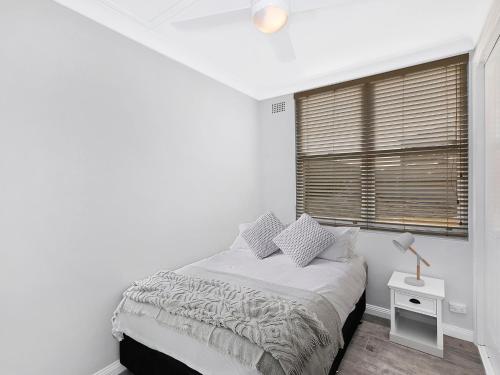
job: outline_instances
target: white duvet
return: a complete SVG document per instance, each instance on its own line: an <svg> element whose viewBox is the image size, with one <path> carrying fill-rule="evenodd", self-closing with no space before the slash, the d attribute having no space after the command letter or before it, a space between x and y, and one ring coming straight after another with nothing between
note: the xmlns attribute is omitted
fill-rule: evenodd
<svg viewBox="0 0 500 375"><path fill-rule="evenodd" d="M343 324L366 288L366 273L364 260L360 257L355 257L346 262L336 262L317 258L304 268L298 268L284 253L278 252L262 260L257 259L249 250L229 250L176 270L179 274L193 266L197 266L216 271L236 274L273 283L322 293L336 308ZM257 370L245 367L229 357L207 346L168 327L160 325L157 321L151 318L129 314L120 314L118 321L120 329L130 337L153 349L160 351L179 360L202 374L221 374L243 375L258 374Z"/></svg>

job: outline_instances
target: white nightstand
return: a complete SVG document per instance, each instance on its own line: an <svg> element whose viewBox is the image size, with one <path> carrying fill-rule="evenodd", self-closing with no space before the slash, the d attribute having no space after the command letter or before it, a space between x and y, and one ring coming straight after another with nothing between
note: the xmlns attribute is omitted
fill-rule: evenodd
<svg viewBox="0 0 500 375"><path fill-rule="evenodd" d="M412 275L399 272L394 272L388 284L391 295L391 321L390 340L399 344L413 348L439 357L443 358L442 302L445 297L445 293L444 280L426 277L422 277L425 282L425 286L421 287L409 285L404 282L405 277Z"/></svg>

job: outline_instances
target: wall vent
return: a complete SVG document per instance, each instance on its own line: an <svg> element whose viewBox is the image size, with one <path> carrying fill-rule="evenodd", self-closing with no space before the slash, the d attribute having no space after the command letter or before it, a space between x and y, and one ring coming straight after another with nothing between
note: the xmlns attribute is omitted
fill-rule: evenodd
<svg viewBox="0 0 500 375"><path fill-rule="evenodd" d="M283 102L273 103L272 106L272 112L273 114L281 112L285 112L286 108L286 102L282 101Z"/></svg>

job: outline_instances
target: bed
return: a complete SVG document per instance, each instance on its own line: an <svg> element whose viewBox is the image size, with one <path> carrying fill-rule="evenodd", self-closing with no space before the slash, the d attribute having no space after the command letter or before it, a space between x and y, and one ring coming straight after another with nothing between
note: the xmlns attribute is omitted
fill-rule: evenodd
<svg viewBox="0 0 500 375"><path fill-rule="evenodd" d="M178 274L196 274L196 270L206 270L256 279L275 284L320 293L335 307L341 322L344 345L335 355L329 374L335 373L365 310L366 265L362 257L355 256L347 261L339 262L316 258L307 267L298 268L282 253L278 252L262 260L258 259L248 250L229 250L176 270ZM124 336L120 343L120 362L136 375L174 374L235 375L255 375L260 373L257 369L245 365L225 354L177 330L160 323L150 315L123 312L116 317L115 326Z"/></svg>

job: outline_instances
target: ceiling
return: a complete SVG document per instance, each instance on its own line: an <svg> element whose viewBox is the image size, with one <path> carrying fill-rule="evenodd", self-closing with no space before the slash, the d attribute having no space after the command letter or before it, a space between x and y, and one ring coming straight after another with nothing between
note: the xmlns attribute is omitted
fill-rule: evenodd
<svg viewBox="0 0 500 375"><path fill-rule="evenodd" d="M474 48L493 0L291 0L295 10L316 3L323 5L320 9L291 13L287 29L274 35L263 34L254 27L250 19L249 0L55 0L60 3L134 40L242 92L259 100L308 89L469 51ZM285 61L278 56L273 48L277 38L282 38L287 34L295 52L295 59ZM232 16L219 15L208 20L180 21L235 10Z"/></svg>

